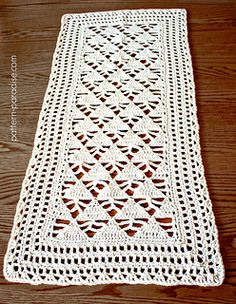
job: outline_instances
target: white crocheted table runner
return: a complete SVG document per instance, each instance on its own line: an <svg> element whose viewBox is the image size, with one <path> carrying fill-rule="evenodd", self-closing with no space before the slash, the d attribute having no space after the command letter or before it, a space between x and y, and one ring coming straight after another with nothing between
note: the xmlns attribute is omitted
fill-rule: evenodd
<svg viewBox="0 0 236 304"><path fill-rule="evenodd" d="M4 271L5 277L11 281L35 284L46 283L64 285L75 284L126 283L152 283L164 285L189 284L206 286L222 284L224 270L219 248L217 231L205 179L200 152L192 67L187 37L186 11L181 9L161 10L147 10L141 9L64 15L55 53L49 82L40 116L33 152L24 181L5 260Z"/></svg>

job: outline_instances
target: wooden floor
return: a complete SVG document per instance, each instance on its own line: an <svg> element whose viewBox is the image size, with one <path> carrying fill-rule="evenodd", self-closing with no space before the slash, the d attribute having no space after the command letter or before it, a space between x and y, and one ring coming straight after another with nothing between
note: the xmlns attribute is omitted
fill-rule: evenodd
<svg viewBox="0 0 236 304"><path fill-rule="evenodd" d="M10 0L2 0L0 10L1 33L0 38L1 53L0 78L1 87L0 130L1 137L0 148L1 155L0 170L0 195L1 199L0 214L0 304L37 303L80 303L84 304L107 303L127 304L132 303L156 303L160 304L197 303L213 304L226 303L236 303L236 154L236 84L235 80L236 56L236 1L207 0L189 1L147 1L143 0L97 1L82 0L78 1ZM180 286L176 287L162 287L155 285L99 285L94 287L82 286L57 287L53 286L31 286L27 284L15 284L7 282L4 278L2 272L3 259L9 238L22 181L31 152L38 118L50 71L53 53L60 26L60 18L65 13L73 13L119 9L158 8L176 8L187 8L190 45L193 63L203 159L210 194L219 231L220 244L226 271L226 277L223 286L210 288ZM10 62L12 54L17 56L18 77L17 142L11 142L10 125Z"/></svg>

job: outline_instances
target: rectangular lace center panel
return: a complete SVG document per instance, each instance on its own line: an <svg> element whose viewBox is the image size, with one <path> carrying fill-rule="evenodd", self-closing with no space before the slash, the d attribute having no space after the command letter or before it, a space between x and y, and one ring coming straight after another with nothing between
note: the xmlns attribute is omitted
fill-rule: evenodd
<svg viewBox="0 0 236 304"><path fill-rule="evenodd" d="M217 231L204 175L200 152L192 70L187 35L185 10L131 10L63 15L61 30L54 55L51 75L39 121L33 153L27 171L18 205L11 238L5 259L4 274L9 281L26 282L34 284L47 283L66 285L71 284L130 283L153 283L165 285L187 284L200 285L218 285L222 283L224 271L218 244Z"/></svg>

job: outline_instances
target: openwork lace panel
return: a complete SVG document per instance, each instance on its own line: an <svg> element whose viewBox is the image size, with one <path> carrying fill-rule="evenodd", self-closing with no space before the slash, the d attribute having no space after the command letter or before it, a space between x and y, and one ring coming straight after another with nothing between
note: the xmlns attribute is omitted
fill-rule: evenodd
<svg viewBox="0 0 236 304"><path fill-rule="evenodd" d="M178 9L166 10L147 10L143 9L63 15L62 24L53 60L51 75L40 116L32 155L24 181L5 260L4 273L7 280L34 284L47 283L64 285L71 284L132 283L154 283L164 285L189 284L196 285L218 285L222 283L224 273L213 212L207 189L200 152L193 77L188 43L185 10Z"/></svg>

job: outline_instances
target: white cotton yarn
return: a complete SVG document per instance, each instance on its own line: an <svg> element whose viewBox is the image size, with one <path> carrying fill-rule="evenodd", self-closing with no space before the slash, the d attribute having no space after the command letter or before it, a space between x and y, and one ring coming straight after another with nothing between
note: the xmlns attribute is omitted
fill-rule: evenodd
<svg viewBox="0 0 236 304"><path fill-rule="evenodd" d="M87 285L114 283L176 285L180 284L210 286L220 285L224 277L224 269L219 247L217 230L205 179L200 150L193 76L187 33L185 9L139 9L64 15L53 60L50 78L39 120L32 156L29 163L14 221L14 225L5 258L4 275L8 281L36 284Z"/></svg>

